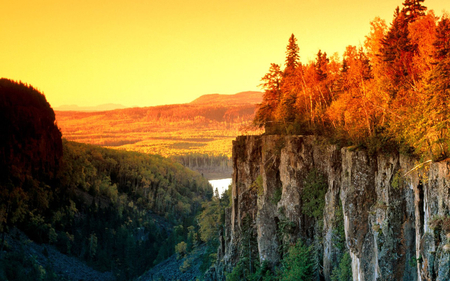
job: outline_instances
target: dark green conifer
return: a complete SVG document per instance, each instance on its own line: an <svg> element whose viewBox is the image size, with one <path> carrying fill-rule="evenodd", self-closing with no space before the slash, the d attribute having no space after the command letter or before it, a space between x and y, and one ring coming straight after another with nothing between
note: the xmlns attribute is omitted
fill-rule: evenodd
<svg viewBox="0 0 450 281"><path fill-rule="evenodd" d="M317 76L319 81L322 81L326 79L328 71L327 68L329 60L327 57L327 56L326 52L321 53L323 52L320 49L317 55L315 64L315 68Z"/></svg>
<svg viewBox="0 0 450 281"><path fill-rule="evenodd" d="M389 90L394 98L395 96L401 86L407 84L409 74L411 73L412 63L412 58L414 55L414 47L411 43L409 38L408 23L404 9L400 10L398 6L394 14L394 19L388 32L382 41L382 48L380 49L381 57L385 63L385 67L384 71L389 80L391 81Z"/></svg>
<svg viewBox="0 0 450 281"><path fill-rule="evenodd" d="M289 42L286 48L286 59L285 63L286 67L284 70L284 76L290 76L294 75L295 71L300 64L299 47L297 44L297 40L294 35L293 33L289 38Z"/></svg>
<svg viewBox="0 0 450 281"><path fill-rule="evenodd" d="M405 15L408 22L412 22L416 20L419 17L425 15L426 7L421 4L425 1L423 0L405 0L405 2L403 3Z"/></svg>
<svg viewBox="0 0 450 281"><path fill-rule="evenodd" d="M262 82L261 86L264 90L263 100L259 107L258 111L256 113L254 122L260 126L264 126L269 122L274 121L274 114L280 102L281 94L282 72L279 65L272 63L270 67L269 72L262 78Z"/></svg>

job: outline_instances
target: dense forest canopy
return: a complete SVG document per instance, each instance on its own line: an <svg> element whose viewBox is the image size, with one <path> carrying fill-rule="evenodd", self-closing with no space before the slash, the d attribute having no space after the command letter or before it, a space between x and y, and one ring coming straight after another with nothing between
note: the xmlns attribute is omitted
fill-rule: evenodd
<svg viewBox="0 0 450 281"><path fill-rule="evenodd" d="M402 7L395 10L392 22L389 27L383 19L375 18L370 24L370 33L366 36L363 47L348 46L341 59L336 55L331 56L319 50L314 61L301 64L297 42L294 35L290 36L286 51L286 60L283 68L277 64L271 64L269 71L262 79L262 87L265 93L254 120L257 125L266 127L266 133L301 134L318 134L327 136L334 141L344 144L363 145L374 151L393 146L404 151L411 152L437 160L450 156L449 136L450 90L450 21L448 13L438 17L423 5L424 0L405 0Z"/></svg>
<svg viewBox="0 0 450 281"><path fill-rule="evenodd" d="M1 133L0 224L0 280L52 280L51 268L47 271L26 255L18 255L16 250L5 242L5 234L12 229L19 229L35 242L54 245L60 252L77 257L99 271L110 271L119 280L129 280L138 276L153 265L162 261L174 253L176 245L198 230L195 218L202 210L202 204L211 200L213 191L206 179L172 160L161 156L115 150L61 140L61 134L56 125L54 113L44 96L32 87L2 78L0 82L0 100L1 128L6 134Z"/></svg>

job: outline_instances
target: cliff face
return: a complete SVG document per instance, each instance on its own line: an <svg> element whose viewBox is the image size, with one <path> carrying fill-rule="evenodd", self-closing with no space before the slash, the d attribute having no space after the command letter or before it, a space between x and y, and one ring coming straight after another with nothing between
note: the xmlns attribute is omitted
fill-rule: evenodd
<svg viewBox="0 0 450 281"><path fill-rule="evenodd" d="M298 237L314 245L320 259L320 274L326 281L330 280L333 269L337 267L339 258L345 250L350 254L353 280L450 280L450 166L448 162L418 164L416 160L400 155L379 155L371 158L365 151L320 144L316 138L311 136L244 136L237 138L233 145L233 160L234 168L232 188L233 205L226 216L226 225L218 252L218 260L212 278L223 279L224 272L229 272L239 261L243 238L244 223L249 223L255 234L257 243L255 250L260 261L265 261L272 266L278 264L283 254L283 245L291 245ZM324 202L323 217L315 218L305 214L303 197L309 195L304 191L312 173L323 178L327 186ZM345 230L339 245L339 228ZM262 179L262 185L258 185L258 180Z"/></svg>

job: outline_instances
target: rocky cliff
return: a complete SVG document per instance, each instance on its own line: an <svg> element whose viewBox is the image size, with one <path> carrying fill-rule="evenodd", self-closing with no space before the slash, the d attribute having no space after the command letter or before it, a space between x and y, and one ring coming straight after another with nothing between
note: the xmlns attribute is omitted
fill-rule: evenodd
<svg viewBox="0 0 450 281"><path fill-rule="evenodd" d="M315 248L318 259L319 279L329 280L344 252L350 255L353 280L450 280L450 166L448 162L435 163L413 159L397 154L371 156L364 150L339 147L322 143L313 136L269 136L239 136L233 144L233 160L234 168L232 188L232 206L226 214L226 227L221 236L221 244L218 250L218 259L213 271L209 272L211 279L224 279L224 272L230 272L242 256L242 244L250 227L257 242L253 249L260 261L275 267L283 256L283 247L291 245L297 238L301 238ZM326 186L323 210L317 218L307 212L305 198L310 196L311 176L323 179ZM315 198L317 205L320 211L320 198Z"/></svg>

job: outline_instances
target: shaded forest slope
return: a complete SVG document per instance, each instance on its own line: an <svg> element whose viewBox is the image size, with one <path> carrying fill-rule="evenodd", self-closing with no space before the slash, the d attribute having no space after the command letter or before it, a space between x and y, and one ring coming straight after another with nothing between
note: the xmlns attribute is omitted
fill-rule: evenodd
<svg viewBox="0 0 450 281"><path fill-rule="evenodd" d="M2 128L7 134L1 135L0 222L1 241L0 246L0 280L52 280L55 276L66 278L63 272L43 263L36 257L27 255L28 246L15 247L5 239L11 230L18 229L36 243L48 245L64 254L75 258L100 272L107 272L117 280L129 280L140 275L147 269L172 255L176 244L187 239L188 233L196 230L195 216L201 211L202 204L212 198L212 188L202 176L169 159L160 156L110 149L63 140L56 125L53 111L43 95L32 87L2 78L0 82L0 107ZM47 250L47 255L54 251Z"/></svg>

